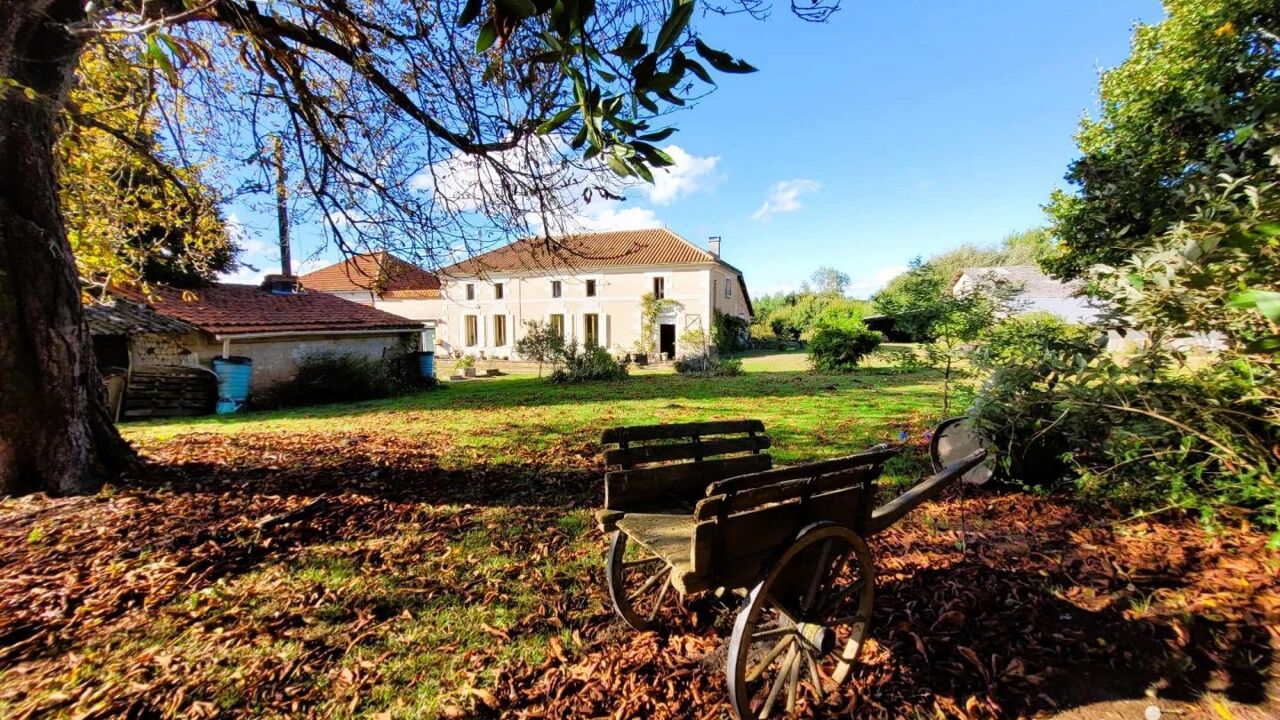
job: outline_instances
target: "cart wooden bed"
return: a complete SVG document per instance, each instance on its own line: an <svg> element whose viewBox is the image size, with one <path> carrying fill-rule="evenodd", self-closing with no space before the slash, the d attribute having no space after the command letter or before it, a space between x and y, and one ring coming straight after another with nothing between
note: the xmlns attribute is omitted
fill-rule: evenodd
<svg viewBox="0 0 1280 720"><path fill-rule="evenodd" d="M902 448L883 444L851 456L776 469L767 451L772 443L761 421L749 419L615 428L603 432L606 465L617 467L605 476L605 507L596 514L602 531L613 533L606 563L607 583L615 611L637 631L651 628L672 591L681 595L706 591L746 591L730 641L726 671L731 706L739 719L776 717L818 703L847 678L865 638L874 596L874 570L865 538L888 527L985 459L983 449L970 453L883 506L875 509L876 481L886 462Z"/></svg>

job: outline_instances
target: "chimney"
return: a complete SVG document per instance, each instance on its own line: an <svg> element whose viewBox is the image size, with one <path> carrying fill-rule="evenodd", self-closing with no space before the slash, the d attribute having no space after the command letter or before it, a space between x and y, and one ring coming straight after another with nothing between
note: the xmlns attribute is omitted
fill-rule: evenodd
<svg viewBox="0 0 1280 720"><path fill-rule="evenodd" d="M719 258L720 256L721 236L711 236L709 239L709 251L714 257Z"/></svg>
<svg viewBox="0 0 1280 720"><path fill-rule="evenodd" d="M289 295L296 294L302 291L302 287L297 276L280 274L270 274L265 277L260 286L261 289L276 295Z"/></svg>

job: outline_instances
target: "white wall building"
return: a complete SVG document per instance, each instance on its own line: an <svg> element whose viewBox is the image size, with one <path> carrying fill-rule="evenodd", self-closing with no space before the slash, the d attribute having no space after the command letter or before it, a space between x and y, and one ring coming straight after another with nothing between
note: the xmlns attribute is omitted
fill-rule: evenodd
<svg viewBox="0 0 1280 720"><path fill-rule="evenodd" d="M1048 312L1058 316L1070 323L1092 323L1098 318L1099 308L1092 304L1090 299L1081 295L1083 283L1079 281L1063 282L1050 277L1033 265L972 267L962 269L957 275L952 286L952 293L958 296L998 284L1017 290L1011 302L1015 313Z"/></svg>
<svg viewBox="0 0 1280 720"><path fill-rule="evenodd" d="M568 340L605 347L618 356L636 351L642 328L642 298L647 292L672 301L670 309L658 318L651 345L671 357L692 350L679 347L681 337L692 328L710 333L715 311L748 319L753 311L742 272L720 259L718 237L705 251L665 228L583 234L550 241L529 237L441 270L443 315L448 331L437 335L437 345L447 352L492 358L518 358L513 345L523 333L527 320L550 323Z"/></svg>

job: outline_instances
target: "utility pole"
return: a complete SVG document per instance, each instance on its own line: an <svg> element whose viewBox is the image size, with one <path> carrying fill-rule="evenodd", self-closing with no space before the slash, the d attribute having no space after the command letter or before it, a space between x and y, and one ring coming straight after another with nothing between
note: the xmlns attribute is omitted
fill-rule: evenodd
<svg viewBox="0 0 1280 720"><path fill-rule="evenodd" d="M284 162L284 150L281 138L277 134L274 138L274 154L276 174L276 193L279 241L281 264L281 274L287 278L292 275L287 202L287 189L286 185L287 177Z"/></svg>

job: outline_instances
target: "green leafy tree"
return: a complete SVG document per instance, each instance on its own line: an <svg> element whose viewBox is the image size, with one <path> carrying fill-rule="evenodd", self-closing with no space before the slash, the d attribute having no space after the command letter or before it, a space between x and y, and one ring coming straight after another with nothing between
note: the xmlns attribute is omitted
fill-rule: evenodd
<svg viewBox="0 0 1280 720"><path fill-rule="evenodd" d="M147 98L152 94L147 73L139 68L135 47L94 46L82 55L76 72L77 81L64 110L65 129L55 148L61 170L59 196L80 279L85 287L102 290L113 284L145 287L151 282L183 287L199 286L234 267L237 249L229 237L217 207L219 198L203 180L198 169L177 167L163 156L157 138L159 120L147 113Z"/></svg>
<svg viewBox="0 0 1280 720"><path fill-rule="evenodd" d="M810 278L810 286L815 293L822 294L844 295L850 285L850 278L847 274L832 267L824 266L814 271Z"/></svg>
<svg viewBox="0 0 1280 720"><path fill-rule="evenodd" d="M1061 277L1079 277L1096 264L1116 265L1149 246L1187 215L1193 198L1185 188L1208 167L1229 167L1236 178L1268 166L1267 145L1253 137L1256 123L1274 113L1280 98L1280 57L1276 39L1280 29L1280 6L1272 0L1165 0L1166 19L1159 24L1137 27L1128 60L1103 74L1100 85L1101 108L1096 117L1083 120L1076 137L1081 157L1072 164L1066 177L1073 190L1055 191L1047 207L1060 250L1045 262L1045 267Z"/></svg>
<svg viewBox="0 0 1280 720"><path fill-rule="evenodd" d="M916 342L927 341L933 338L932 334L935 322L939 319L940 304L947 291L948 281L938 269L918 257L913 259L907 272L900 275L873 298L874 307L880 313L893 318L896 330Z"/></svg>
<svg viewBox="0 0 1280 720"><path fill-rule="evenodd" d="M538 362L538 376L541 377L544 363L555 363L563 353L565 344L564 339L549 322L539 322L535 320L527 320L525 324L524 334L515 342L514 349L523 359Z"/></svg>

